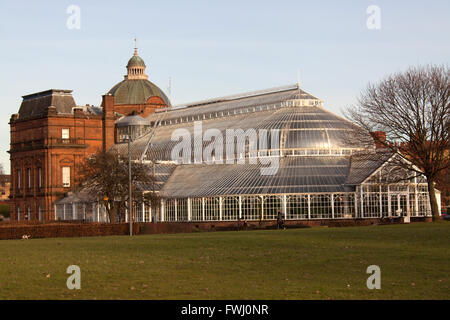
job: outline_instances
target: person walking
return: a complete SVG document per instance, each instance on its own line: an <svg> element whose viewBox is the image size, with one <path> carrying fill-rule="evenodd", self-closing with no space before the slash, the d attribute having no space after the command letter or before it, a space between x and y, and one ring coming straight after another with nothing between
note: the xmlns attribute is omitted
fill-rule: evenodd
<svg viewBox="0 0 450 320"><path fill-rule="evenodd" d="M285 228L281 212L279 211L281 210L277 210L277 229L283 228L284 230L287 228Z"/></svg>

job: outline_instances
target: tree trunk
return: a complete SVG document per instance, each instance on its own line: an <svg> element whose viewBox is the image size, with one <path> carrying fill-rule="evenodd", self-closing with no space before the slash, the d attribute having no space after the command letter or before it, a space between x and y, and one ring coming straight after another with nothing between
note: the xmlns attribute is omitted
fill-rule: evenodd
<svg viewBox="0 0 450 320"><path fill-rule="evenodd" d="M114 205L108 210L108 212L110 223L116 223L116 215L117 207L118 206Z"/></svg>
<svg viewBox="0 0 450 320"><path fill-rule="evenodd" d="M427 178L429 196L430 204L431 205L432 215L433 221L436 221L440 219L440 214L436 197L436 195L434 187L434 181Z"/></svg>
<svg viewBox="0 0 450 320"><path fill-rule="evenodd" d="M119 202L117 205L118 211L121 223L122 222L126 222L126 220L125 207L123 202Z"/></svg>

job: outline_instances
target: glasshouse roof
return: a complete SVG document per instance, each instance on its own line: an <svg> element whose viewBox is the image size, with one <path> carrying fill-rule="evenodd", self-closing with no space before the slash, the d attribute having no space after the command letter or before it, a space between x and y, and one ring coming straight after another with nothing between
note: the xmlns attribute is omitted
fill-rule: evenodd
<svg viewBox="0 0 450 320"><path fill-rule="evenodd" d="M340 192L355 191L345 185L349 169L349 159L345 157L287 157L280 159L279 168L275 175L261 175L261 164L205 165L181 165L176 168L162 189L161 195L165 197L200 197L218 195L270 194L328 192Z"/></svg>
<svg viewBox="0 0 450 320"><path fill-rule="evenodd" d="M203 133L209 129L219 129L225 138L228 129L243 130L237 135L242 136L250 129L258 130L263 129L279 129L281 138L281 150L310 150L311 154L315 154L312 150L323 153L339 151L343 149L359 149L354 143L350 143L351 132L355 127L352 123L336 115L322 107L320 100L295 87L279 91L267 91L269 93L255 94L238 98L231 98L227 101L214 102L200 106L195 105L180 109L150 115L147 119L157 125L155 130L151 130L132 143L132 158L159 161L171 161L171 151L179 141L172 141L172 133L177 129L187 129L193 138L194 122L201 121ZM114 147L123 153L127 152L127 146L119 144ZM194 141L192 138L192 149L196 143L202 143L204 147L211 142ZM225 150L226 139L224 139L224 150ZM152 137L150 143L148 137Z"/></svg>
<svg viewBox="0 0 450 320"><path fill-rule="evenodd" d="M330 192L345 192L354 189L353 182L361 180L367 170L361 169L368 164L357 161L351 161L351 154L361 149L361 145L351 141L352 133L356 126L347 120L325 109L322 105L322 101L295 86L290 86L207 100L166 111L152 114L146 119L152 124L152 128L131 143L131 155L134 160L144 160L153 163L164 163L172 165L170 172L158 186L163 196L170 197L191 197L217 195ZM191 150L200 145L205 149L212 141L202 141L201 135L195 138L194 131L195 123L200 124L203 133L210 129L217 129L223 136L223 161L228 160L226 132L233 129L237 137L243 137L252 129L259 131L266 128L268 132L276 128L279 132L279 169L275 175L261 175L261 163L252 164L248 161L244 164L205 164L206 159L197 163L193 152L187 162L173 159L172 151L180 140L171 138L175 129L185 129L191 134ZM234 149L232 159L244 158L249 160L251 150L246 150L244 156ZM113 147L125 155L128 151L128 145L121 143ZM257 152L263 150L258 142ZM269 138L269 145L264 150L272 149Z"/></svg>

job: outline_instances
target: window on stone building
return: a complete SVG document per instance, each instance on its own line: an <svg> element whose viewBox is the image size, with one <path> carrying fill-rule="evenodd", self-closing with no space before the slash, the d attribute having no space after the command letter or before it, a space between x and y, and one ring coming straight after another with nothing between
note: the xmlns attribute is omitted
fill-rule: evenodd
<svg viewBox="0 0 450 320"><path fill-rule="evenodd" d="M20 169L16 171L16 183L17 189L20 189L21 187L21 178Z"/></svg>
<svg viewBox="0 0 450 320"><path fill-rule="evenodd" d="M42 186L42 168L38 168L38 187L41 188Z"/></svg>
<svg viewBox="0 0 450 320"><path fill-rule="evenodd" d="M62 167L62 179L63 187L70 187L70 167Z"/></svg>
<svg viewBox="0 0 450 320"><path fill-rule="evenodd" d="M31 168L27 168L27 188L31 188L32 183L31 176Z"/></svg>
<svg viewBox="0 0 450 320"><path fill-rule="evenodd" d="M69 129L62 129L62 139L69 139L70 135L70 133Z"/></svg>

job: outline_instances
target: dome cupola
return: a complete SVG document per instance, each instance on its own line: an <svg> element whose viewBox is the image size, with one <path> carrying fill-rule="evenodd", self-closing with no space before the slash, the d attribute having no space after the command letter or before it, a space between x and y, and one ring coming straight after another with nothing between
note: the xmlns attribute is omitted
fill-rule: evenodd
<svg viewBox="0 0 450 320"><path fill-rule="evenodd" d="M136 40L135 38L135 43L134 54L129 60L126 67L127 69L127 74L124 79L134 80L135 79L148 79L148 75L145 74L146 66L144 60L140 57L139 57L136 45Z"/></svg>
<svg viewBox="0 0 450 320"><path fill-rule="evenodd" d="M145 73L146 69L146 65L143 59L138 55L138 51L135 43L134 54L129 60L126 66L127 70L127 75L124 76L124 80L118 83L109 90L108 94L115 97L114 103L116 106L121 105L145 105L149 104L158 105L155 107L171 107L170 100L162 90L148 79L148 75Z"/></svg>

